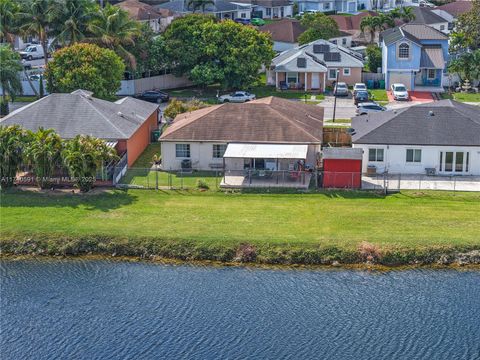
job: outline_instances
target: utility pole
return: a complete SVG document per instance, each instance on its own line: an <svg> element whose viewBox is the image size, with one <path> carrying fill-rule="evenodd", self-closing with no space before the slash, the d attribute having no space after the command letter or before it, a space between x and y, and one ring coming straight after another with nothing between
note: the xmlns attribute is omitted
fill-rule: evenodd
<svg viewBox="0 0 480 360"><path fill-rule="evenodd" d="M337 88L339 76L340 70L337 69L335 86L334 87L334 105L333 114L333 118L332 122L335 122L336 110L337 91Z"/></svg>

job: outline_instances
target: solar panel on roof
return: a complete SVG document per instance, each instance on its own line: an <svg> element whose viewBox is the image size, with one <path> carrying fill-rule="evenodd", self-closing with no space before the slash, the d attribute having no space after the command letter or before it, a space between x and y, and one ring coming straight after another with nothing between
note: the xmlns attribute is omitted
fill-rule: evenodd
<svg viewBox="0 0 480 360"><path fill-rule="evenodd" d="M297 58L297 67L302 68L306 68L306 58Z"/></svg>
<svg viewBox="0 0 480 360"><path fill-rule="evenodd" d="M313 47L313 52L317 54L320 53L325 53L329 52L330 48L331 47L327 44L314 44Z"/></svg>
<svg viewBox="0 0 480 360"><path fill-rule="evenodd" d="M337 62L340 61L341 57L340 58L340 53L337 52L333 53L329 52L324 54L324 60L327 61L333 61Z"/></svg>

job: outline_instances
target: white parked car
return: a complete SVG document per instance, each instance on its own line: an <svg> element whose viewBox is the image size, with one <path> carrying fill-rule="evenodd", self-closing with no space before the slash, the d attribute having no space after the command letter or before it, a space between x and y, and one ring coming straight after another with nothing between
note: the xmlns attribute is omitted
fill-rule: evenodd
<svg viewBox="0 0 480 360"><path fill-rule="evenodd" d="M374 102L362 102L364 103L359 103L356 110L356 114L359 115L366 115L364 114L379 112L386 111L386 108Z"/></svg>
<svg viewBox="0 0 480 360"><path fill-rule="evenodd" d="M45 57L44 51L41 45L29 45L24 51L20 51L19 53L22 59L31 60L37 59L41 59Z"/></svg>
<svg viewBox="0 0 480 360"><path fill-rule="evenodd" d="M353 94L355 95L357 91L368 91L366 85L363 83L356 83L354 86L353 90Z"/></svg>
<svg viewBox="0 0 480 360"><path fill-rule="evenodd" d="M218 98L219 102L224 103L228 102L241 103L247 102L253 100L255 100L256 96L255 95L245 91L237 91L231 94L223 95Z"/></svg>
<svg viewBox="0 0 480 360"><path fill-rule="evenodd" d="M407 101L410 99L408 91L405 85L398 83L391 85L391 89L394 100L403 100Z"/></svg>

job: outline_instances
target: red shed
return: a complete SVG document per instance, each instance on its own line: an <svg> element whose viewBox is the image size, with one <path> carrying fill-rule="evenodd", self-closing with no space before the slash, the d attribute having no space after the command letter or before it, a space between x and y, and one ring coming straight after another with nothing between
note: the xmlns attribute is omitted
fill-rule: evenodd
<svg viewBox="0 0 480 360"><path fill-rule="evenodd" d="M361 184L362 158L363 149L345 148L326 148L322 150L323 166L323 188L338 188L361 189Z"/></svg>

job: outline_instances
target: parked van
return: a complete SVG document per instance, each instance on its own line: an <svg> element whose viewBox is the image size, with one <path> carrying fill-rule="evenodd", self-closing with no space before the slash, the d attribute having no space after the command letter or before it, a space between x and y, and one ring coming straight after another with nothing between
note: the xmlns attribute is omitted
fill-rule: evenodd
<svg viewBox="0 0 480 360"><path fill-rule="evenodd" d="M41 45L30 45L23 51L19 52L22 58L28 60L41 59L45 57L44 51Z"/></svg>

